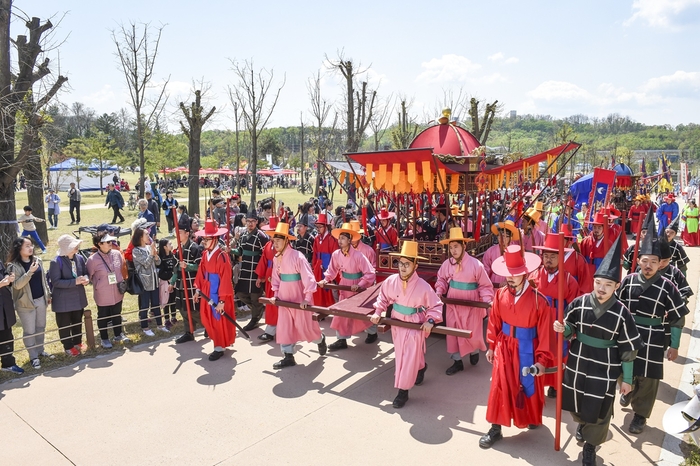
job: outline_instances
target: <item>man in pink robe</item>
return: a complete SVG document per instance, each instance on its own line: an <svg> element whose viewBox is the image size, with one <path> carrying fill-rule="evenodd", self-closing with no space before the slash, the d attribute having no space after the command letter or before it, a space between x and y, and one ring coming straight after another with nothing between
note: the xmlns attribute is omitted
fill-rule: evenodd
<svg viewBox="0 0 700 466"><path fill-rule="evenodd" d="M377 261L376 254L375 250L370 246L359 239L352 242L352 246L366 257L372 266L376 269L377 265ZM353 230L356 231L361 235L365 232L361 227L359 220L351 220L350 225Z"/></svg>
<svg viewBox="0 0 700 466"><path fill-rule="evenodd" d="M272 301L280 300L299 303L303 309L313 302L313 295L317 287L314 275L308 262L304 255L289 246L289 241L297 239L289 233L289 224L279 222L275 231L271 232L273 244L277 253L273 262L273 270L271 282L273 295ZM296 365L294 357L294 345L301 340L317 344L319 355L326 355L327 346L318 322L313 321L311 312L279 306L276 339L281 347L284 358L273 365L274 370Z"/></svg>
<svg viewBox="0 0 700 466"><path fill-rule="evenodd" d="M371 318L372 323L378 324L382 313L393 304L392 318L399 320L421 324L421 330L416 330L393 326L391 328L392 337L395 348L395 387L400 390L393 402L393 408L402 408L408 399L408 392L413 386L422 384L427 366L425 362L425 341L436 322L442 321L442 302L429 284L415 273L418 259L426 259L417 255L418 244L413 241L403 241L401 253L389 253L399 257L399 273L389 276L382 284L376 301L374 305L375 311Z"/></svg>
<svg viewBox="0 0 700 466"><path fill-rule="evenodd" d="M505 278L493 273L492 268L494 261L503 255L503 252L511 243L520 240L520 231L509 219L504 222L499 222L492 225L491 230L498 240L498 244L492 246L486 251L482 257L482 262L488 277L495 288L505 286L506 282Z"/></svg>
<svg viewBox="0 0 700 466"><path fill-rule="evenodd" d="M318 282L318 286L323 287L340 276L339 284L352 287L353 291L339 291L339 299L344 300L357 293L358 288L366 288L373 284L376 277L375 270L364 255L352 247L351 242L360 240L360 234L352 229L349 223L344 223L341 228L332 231L332 235L338 242L339 249L332 253L330 263L324 275L324 279ZM330 327L336 331L338 340L328 346L331 351L347 349L347 340L353 335L367 330L368 334L365 343L371 343L377 340L377 329L370 322L346 317L334 316Z"/></svg>
<svg viewBox="0 0 700 466"><path fill-rule="evenodd" d="M465 239L460 227L451 228L449 238L440 242L449 246L450 257L443 263L438 271L435 289L439 296L446 294L450 298L489 303L493 302L494 292L493 286L486 273L484 266L475 258L466 253ZM464 369L462 358L469 353L471 365L477 365L479 358L479 351L486 351L483 332L483 323L487 313L485 308L462 306L447 303L446 310L446 325L450 327L472 331L472 338L460 338L450 335L446 336L447 350L454 363L445 373L450 376Z"/></svg>

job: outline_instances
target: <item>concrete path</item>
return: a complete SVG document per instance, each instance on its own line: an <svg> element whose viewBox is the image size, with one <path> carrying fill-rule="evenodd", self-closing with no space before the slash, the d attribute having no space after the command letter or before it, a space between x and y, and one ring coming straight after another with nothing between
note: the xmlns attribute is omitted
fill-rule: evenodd
<svg viewBox="0 0 700 466"><path fill-rule="evenodd" d="M479 364L449 378L443 373L450 364L443 339L433 335L428 341L427 361L429 365L424 384L411 390L408 404L401 410L392 409L394 365L389 333L381 336L379 344L364 345L364 336L351 339L351 349L319 357L315 344L298 344L297 366L276 372L271 365L280 358L279 346L258 343L259 329L251 332L253 343L240 338L221 360L210 363L205 357L214 347L199 334L197 341L176 346L172 340L144 345L34 376L25 377L0 385L0 430L4 442L3 464L61 465L164 464L231 465L264 463L297 465L358 464L450 464L456 461L485 465L548 465L581 464L581 447L573 437L575 426L568 413L563 413L561 452L554 451L554 400L547 400L544 426L532 431L504 428L505 439L488 451L478 448L478 440L490 427L484 420L491 368L482 354ZM680 380L698 366L698 354L687 354L692 324L688 318L678 363L667 362L656 406L645 433L635 437L625 430L632 417L631 411L616 404L609 440L598 451L598 465L633 466L657 464L664 442L661 419L666 408L676 401ZM700 276L697 265L688 274L696 292ZM691 265L700 263L700 248L690 248ZM677 448L680 441L668 436L666 448ZM334 339L327 322L322 322L331 343ZM672 456L664 465L679 464Z"/></svg>

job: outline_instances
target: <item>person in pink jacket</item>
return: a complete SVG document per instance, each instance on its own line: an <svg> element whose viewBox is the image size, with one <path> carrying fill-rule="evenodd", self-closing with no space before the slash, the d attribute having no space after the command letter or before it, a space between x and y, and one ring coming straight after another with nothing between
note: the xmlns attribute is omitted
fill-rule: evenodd
<svg viewBox="0 0 700 466"><path fill-rule="evenodd" d="M344 300L356 294L358 288L367 288L375 282L376 275L375 270L364 255L350 245L352 241L359 241L361 235L350 227L350 223L344 223L341 228L334 229L331 234L338 242L339 249L332 253L331 260L322 280L318 282L318 286L323 287L340 276L340 285L350 286L354 291L339 291L339 300ZM371 343L377 340L377 329L370 322L346 317L334 316L330 327L336 331L338 340L328 346L331 351L347 349L347 341L352 335L367 330L368 334L365 343Z"/></svg>
<svg viewBox="0 0 700 466"><path fill-rule="evenodd" d="M377 265L377 259L375 250L370 246L362 241L361 241L361 235L356 241L352 240L352 247L361 252L368 260L372 266L376 269ZM359 220L351 220L350 225L353 230L358 232L360 235L364 234L364 230L362 229Z"/></svg>
<svg viewBox="0 0 700 466"><path fill-rule="evenodd" d="M271 234L274 247L277 253L274 258L271 285L273 295L270 299L274 305L276 299L298 303L304 308L313 303L313 295L317 288L313 272L307 260L303 254L289 246L289 241L297 238L289 234L289 225L279 221L275 230ZM299 341L305 341L317 344L319 355L324 356L327 351L325 337L322 333L318 322L313 321L311 312L279 306L278 313L276 340L280 345L283 355L283 359L272 366L275 370L296 365L293 353L295 344Z"/></svg>
<svg viewBox="0 0 700 466"><path fill-rule="evenodd" d="M450 256L441 266L437 274L435 289L439 296L446 295L451 298L489 303L493 301L494 289L482 263L467 253L465 242L469 240L464 237L461 228L455 227L450 229L449 238L439 242L444 245L448 245ZM473 331L470 339L447 335L447 351L454 363L445 373L450 376L464 369L462 358L469 353L471 365L476 365L479 360L479 351L486 351L483 330L484 319L488 316L485 308L471 307L447 304L446 309L446 326Z"/></svg>
<svg viewBox="0 0 700 466"><path fill-rule="evenodd" d="M398 257L399 273L389 276L382 284L374 306L375 312L371 317L371 322L378 325L382 313L393 304L392 318L403 321L421 324L421 330L416 330L391 326L392 337L395 348L395 387L400 390L393 402L393 407L398 409L404 406L408 399L408 392L413 386L422 384L427 366L425 360L426 340L435 324L442 321L442 302L431 286L416 273L418 259L428 260L418 255L418 243L413 241L403 241L400 253L389 253Z"/></svg>

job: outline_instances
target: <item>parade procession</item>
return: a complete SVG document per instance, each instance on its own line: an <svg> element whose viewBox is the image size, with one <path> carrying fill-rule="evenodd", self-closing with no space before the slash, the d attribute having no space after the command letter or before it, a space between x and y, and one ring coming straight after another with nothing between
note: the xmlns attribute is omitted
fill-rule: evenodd
<svg viewBox="0 0 700 466"><path fill-rule="evenodd" d="M298 371L296 353L311 351L322 357L340 357L350 362L367 355L356 346L392 343L394 373L392 409L412 410L415 397L423 401L426 388L438 397L443 387L461 382L476 365L489 365L490 381L485 416L488 426L477 442L480 449L490 449L523 430L541 436L545 403L554 406L553 450L561 449L563 424L574 424L572 439L580 445L581 465L607 464L596 452L610 437L612 424L629 439L644 437L664 375L664 367L676 360L692 290L686 279L689 261L683 247L692 246L692 209L681 215L673 192L656 192L655 179L632 174L627 166L616 165L566 182L561 175L581 145L573 141L509 164L492 164L474 136L452 119L446 108L430 127L417 135L407 150L347 153L335 181L357 193L355 200L335 216L324 208L312 221L301 217L295 234L290 219L274 215L276 199L268 199L258 212L248 210L246 231L234 236L228 228L215 230L212 219L205 220L203 257L214 257L223 250L240 269L235 302L252 309L250 320L239 330L247 338L279 346L278 359L268 362L273 371ZM217 296L200 305L201 320L210 339L230 325L216 314L226 315L231 286L217 278L219 293L198 289L209 272L203 259L194 284L194 296ZM428 368L427 351L445 352L442 366ZM631 406L632 418L623 425L614 412ZM217 341L209 361L219 360L224 349ZM680 221L684 224L683 245L676 240Z"/></svg>

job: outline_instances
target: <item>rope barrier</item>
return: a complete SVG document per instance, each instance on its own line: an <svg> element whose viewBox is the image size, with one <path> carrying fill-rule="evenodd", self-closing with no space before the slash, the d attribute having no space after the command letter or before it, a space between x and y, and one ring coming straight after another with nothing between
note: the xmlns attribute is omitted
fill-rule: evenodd
<svg viewBox="0 0 700 466"><path fill-rule="evenodd" d="M95 331L90 332L87 327L94 329L93 322L104 320L108 322L114 318L126 315L136 314L143 311L153 312L154 309L161 310L160 306L151 306L147 308L140 308L132 311L124 312L116 315L92 318L92 311L88 309L84 309L84 321L78 323L55 328L41 332L15 338L11 340L7 340L0 342L1 345L23 341L25 337L35 337L38 335L44 335L71 328L77 325L85 325L85 331L81 332L79 335L85 336L91 349L95 348ZM97 335L102 330L106 331L118 327L122 327L127 323L132 323L134 324L159 318L164 318L164 314L149 316L143 319L140 318L135 321L127 322L123 322L119 325L109 325L103 328L98 328ZM16 349L10 352L0 353L0 357L9 355L63 341L64 339L61 338L49 341L42 344ZM79 334L75 334L70 337L71 338Z"/></svg>

